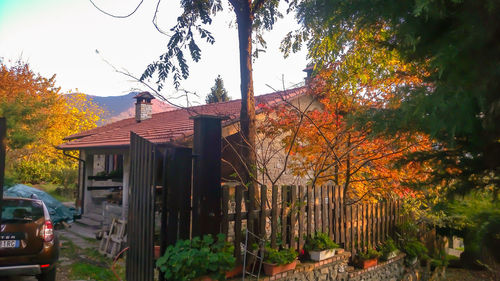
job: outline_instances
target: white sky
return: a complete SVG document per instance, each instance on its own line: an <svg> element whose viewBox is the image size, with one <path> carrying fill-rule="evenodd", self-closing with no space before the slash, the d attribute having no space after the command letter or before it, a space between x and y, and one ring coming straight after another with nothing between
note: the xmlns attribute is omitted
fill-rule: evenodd
<svg viewBox="0 0 500 281"><path fill-rule="evenodd" d="M139 78L147 65L159 57L166 49L168 38L157 31L151 22L155 10L156 0L146 0L134 15L125 19L116 19L103 14L93 7L88 0L0 0L0 56L6 61L20 58L30 63L31 68L44 76L49 77L56 73L56 82L65 91L77 89L83 93L102 96L122 95L137 87L129 78L117 73L103 61L103 57L116 67L126 69ZM181 84L181 88L197 93L200 97L197 102L204 102L204 98L214 83L214 79L220 74L231 97L236 100L240 95L239 62L237 36L233 13L227 9L223 13L217 16L211 26L206 27L213 32L216 41L214 45L202 45L202 60L198 63L190 62L190 78ZM286 88L303 81L305 74L303 70L307 64L305 51L291 56L285 60L278 49L281 40L286 33L297 26L293 17L285 15L285 19L279 20L274 30L265 34L268 45L267 52L259 57L254 64L254 86L256 95L273 92L266 84L278 90L283 88L283 80ZM159 24L166 31L173 26L179 13L178 1L164 1L160 5ZM95 0L95 3L105 10L115 14L126 14L132 10L141 0ZM173 86L167 81L163 94L169 96L176 96ZM96 54L95 49L99 50L100 55Z"/></svg>

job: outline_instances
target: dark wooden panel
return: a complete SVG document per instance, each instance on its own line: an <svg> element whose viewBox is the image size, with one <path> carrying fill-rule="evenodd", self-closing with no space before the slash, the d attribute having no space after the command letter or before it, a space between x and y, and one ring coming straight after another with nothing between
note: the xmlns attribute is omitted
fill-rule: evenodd
<svg viewBox="0 0 500 281"><path fill-rule="evenodd" d="M193 148L193 153L195 156L193 166L193 185L192 204L193 208L192 213L193 219L192 228L193 236L201 236L205 234L210 234L215 235L220 232L222 219L221 214L221 158L222 145L221 136L221 117L201 115L191 117L194 121Z"/></svg>
<svg viewBox="0 0 500 281"><path fill-rule="evenodd" d="M130 153L131 157L131 178L130 182L131 194L128 213L129 215L127 229L128 227L128 236L129 252L127 255L127 268L126 272L127 280L154 280L154 256L153 251L154 239L154 197L155 193L154 190L156 183L154 179L155 171L157 166L155 154L157 153L155 146L146 140L135 134L131 133L130 139L131 143Z"/></svg>

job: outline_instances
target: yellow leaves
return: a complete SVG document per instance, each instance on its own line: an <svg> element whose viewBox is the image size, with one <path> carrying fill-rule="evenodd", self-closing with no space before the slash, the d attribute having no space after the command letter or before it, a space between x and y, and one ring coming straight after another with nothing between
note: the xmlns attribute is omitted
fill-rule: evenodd
<svg viewBox="0 0 500 281"><path fill-rule="evenodd" d="M8 135L8 144L7 155L11 166L22 165L40 166L40 169L71 167L75 167L76 163L64 156L55 147L63 142L63 137L93 128L100 119L103 111L94 104L86 99L84 94L63 95L59 93L59 88L55 86L55 76L47 79L33 72L27 64L19 62L11 67L1 64L0 69L0 115L5 115L9 124Z"/></svg>

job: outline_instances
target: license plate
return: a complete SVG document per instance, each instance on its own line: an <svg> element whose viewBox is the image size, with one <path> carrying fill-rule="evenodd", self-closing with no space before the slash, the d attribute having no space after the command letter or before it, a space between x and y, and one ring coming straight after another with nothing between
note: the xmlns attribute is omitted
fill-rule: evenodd
<svg viewBox="0 0 500 281"><path fill-rule="evenodd" d="M18 241L19 240L0 240L0 248L17 248L19 244Z"/></svg>

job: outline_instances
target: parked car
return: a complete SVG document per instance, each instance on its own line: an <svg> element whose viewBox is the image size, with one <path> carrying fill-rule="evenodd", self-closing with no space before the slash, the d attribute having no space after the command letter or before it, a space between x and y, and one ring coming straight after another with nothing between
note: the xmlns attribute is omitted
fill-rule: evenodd
<svg viewBox="0 0 500 281"><path fill-rule="evenodd" d="M57 236L55 235L53 225L48 211L43 201L37 199L19 198L13 198L5 197L1 204L2 214L0 232L0 276L35 275L39 281L52 281L56 280L56 262L59 256L59 242Z"/></svg>

